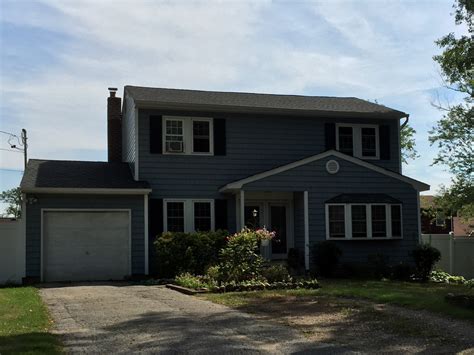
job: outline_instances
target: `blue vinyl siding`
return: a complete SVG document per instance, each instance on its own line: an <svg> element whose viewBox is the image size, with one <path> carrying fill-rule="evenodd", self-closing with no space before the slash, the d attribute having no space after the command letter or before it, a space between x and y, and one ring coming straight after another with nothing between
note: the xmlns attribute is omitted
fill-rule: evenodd
<svg viewBox="0 0 474 355"><path fill-rule="evenodd" d="M326 119L306 117L274 116L255 116L243 114L221 114L151 110L139 109L139 177L151 185L153 198L228 198L229 231L235 231L235 196L218 193L219 188L231 182L323 152L325 148L325 122L344 123L389 124L391 135L390 160L369 160L370 163L399 172L398 120L379 119ZM416 202L417 193L410 185L344 161L341 162L341 172L333 176L327 174L324 167L325 161L320 161L244 187L244 189L259 191L294 191L295 246L302 250L304 246L303 213L303 191L310 190L310 243L325 239L324 201L339 194L352 192L385 193L403 201L404 205L403 214L404 239L397 241L366 241L351 242L347 241L339 243L344 252L344 258L349 261L366 261L367 255L381 250L390 254L394 261L407 260L409 251L418 243ZM181 115L226 118L227 152L225 156L168 155L150 153L149 115Z"/></svg>
<svg viewBox="0 0 474 355"><path fill-rule="evenodd" d="M223 156L167 155L150 153L149 116L166 114L185 115L185 113L175 113L139 109L139 172L140 180L148 181L153 189L153 198L180 197L193 197L222 198L217 190L227 183L325 151L324 123L331 120L307 117L261 116L257 117L246 115L189 113L188 115L226 118L227 154ZM398 171L399 162L398 147L398 120L362 120L341 119L333 122L349 122L387 124L391 124L391 160L370 160L370 162L391 170Z"/></svg>
<svg viewBox="0 0 474 355"><path fill-rule="evenodd" d="M26 276L35 278L40 277L41 267L41 209L48 208L75 209L131 209L132 217L132 247L131 253L132 259L132 274L144 274L144 199L142 195L138 196L121 196L87 195L50 195L34 194L38 202L31 204L27 204L26 219Z"/></svg>
<svg viewBox="0 0 474 355"><path fill-rule="evenodd" d="M387 194L402 202L403 234L403 240L361 241L340 241L336 242L342 250L344 262L367 262L368 254L382 253L388 256L391 262L411 261L410 251L414 249L418 243L418 225L417 192L411 185L360 166L335 157L329 157L246 185L242 188L246 191L298 191L295 195L295 225L297 220L302 221L301 215L303 206L302 199L302 191L309 191L309 231L310 245L326 239L325 212L325 202L330 199L340 194L359 193L382 193ZM337 160L341 167L337 174L331 175L326 172L325 163L331 159ZM304 234L300 228L296 227L295 244L298 248L304 248Z"/></svg>

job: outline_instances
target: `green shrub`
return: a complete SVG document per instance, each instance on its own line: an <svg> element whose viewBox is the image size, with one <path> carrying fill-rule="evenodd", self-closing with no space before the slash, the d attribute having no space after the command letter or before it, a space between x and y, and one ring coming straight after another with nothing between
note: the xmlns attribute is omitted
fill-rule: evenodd
<svg viewBox="0 0 474 355"><path fill-rule="evenodd" d="M284 265L278 264L274 264L265 267L262 269L261 276L269 282L267 283L282 282L286 282L290 280L291 280L291 278L286 267Z"/></svg>
<svg viewBox="0 0 474 355"><path fill-rule="evenodd" d="M408 264L401 262L400 263L395 265L391 267L391 279L396 280L402 281L406 281L410 280L413 274L413 267Z"/></svg>
<svg viewBox="0 0 474 355"><path fill-rule="evenodd" d="M374 254L368 255L368 261L371 271L372 275L377 279L386 278L390 276L390 270L388 264L388 257L383 254L379 253Z"/></svg>
<svg viewBox="0 0 474 355"><path fill-rule="evenodd" d="M299 250L295 248L290 248L288 252L287 261L288 267L292 270L296 272L297 272L302 268L303 264L303 259Z"/></svg>
<svg viewBox="0 0 474 355"><path fill-rule="evenodd" d="M338 265L340 256L342 255L342 251L340 249L335 243L328 241L324 241L315 244L312 248L312 256L314 264L316 267L316 272L322 276L329 277L333 275Z"/></svg>
<svg viewBox="0 0 474 355"><path fill-rule="evenodd" d="M203 275L208 267L218 263L219 251L225 246L228 233L219 229L219 231L188 233L167 232L158 237L155 242L157 272L160 277L171 278L186 272L197 275Z"/></svg>
<svg viewBox="0 0 474 355"><path fill-rule="evenodd" d="M416 270L416 276L424 281L428 280L431 272L436 262L438 262L441 258L441 254L439 250L431 246L426 244L422 244L417 247L412 253L415 262Z"/></svg>
<svg viewBox="0 0 474 355"><path fill-rule="evenodd" d="M221 275L222 273L220 268L219 265L213 265L215 266L210 266L207 270L206 275L208 278L217 282L221 282Z"/></svg>
<svg viewBox="0 0 474 355"><path fill-rule="evenodd" d="M438 283L457 284L458 284L462 285L467 283L466 279L462 276L455 276L441 270L433 270L430 274L430 281Z"/></svg>
<svg viewBox="0 0 474 355"><path fill-rule="evenodd" d="M257 279L261 276L261 271L264 261L260 254L259 247L261 238L256 231L245 229L228 238L227 245L220 251L219 279L226 282L234 281L235 282Z"/></svg>
<svg viewBox="0 0 474 355"><path fill-rule="evenodd" d="M192 275L193 274L188 273L184 273L179 275L175 278L175 283L180 286L189 288L194 289L208 288L208 284L203 281L201 277Z"/></svg>
<svg viewBox="0 0 474 355"><path fill-rule="evenodd" d="M209 291L218 293L227 292L241 292L263 290L293 289L318 289L320 286L316 279L307 279L305 280L293 280L278 282L270 283L265 281L257 280L248 280L240 282L236 282L234 281L222 284L218 286L216 285L211 287Z"/></svg>

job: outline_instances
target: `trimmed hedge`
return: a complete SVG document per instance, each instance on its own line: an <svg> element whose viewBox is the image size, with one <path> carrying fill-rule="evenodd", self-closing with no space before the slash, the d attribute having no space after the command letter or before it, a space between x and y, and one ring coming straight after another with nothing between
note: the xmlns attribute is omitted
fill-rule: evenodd
<svg viewBox="0 0 474 355"><path fill-rule="evenodd" d="M219 252L226 244L226 240L229 232L222 230L217 231L188 233L174 232L167 232L157 237L155 242L157 271L158 276L162 278L173 278L177 275L184 273L188 273L196 275L201 275L205 273L208 267L217 264L219 259Z"/></svg>

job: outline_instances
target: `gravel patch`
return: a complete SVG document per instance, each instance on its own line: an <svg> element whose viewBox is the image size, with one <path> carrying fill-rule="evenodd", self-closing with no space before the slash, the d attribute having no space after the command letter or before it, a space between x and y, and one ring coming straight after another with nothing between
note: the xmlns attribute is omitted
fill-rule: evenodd
<svg viewBox="0 0 474 355"><path fill-rule="evenodd" d="M67 353L189 353L198 354L221 353L261 353L284 354L292 353L345 354L357 353L347 347L314 340L304 336L298 330L279 323L267 320L200 299L173 291L161 286L146 286L115 283L111 284L47 285L39 291L55 322L55 333L59 334Z"/></svg>

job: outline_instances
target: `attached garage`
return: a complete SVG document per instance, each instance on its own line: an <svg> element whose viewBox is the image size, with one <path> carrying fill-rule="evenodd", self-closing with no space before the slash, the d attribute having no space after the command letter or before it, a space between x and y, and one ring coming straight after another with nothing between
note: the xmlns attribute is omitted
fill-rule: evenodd
<svg viewBox="0 0 474 355"><path fill-rule="evenodd" d="M45 209L43 213L43 253L42 257L43 263L43 280L47 282L54 281L104 280L118 280L123 279L131 275L131 224L130 211L124 210L49 210Z"/></svg>
<svg viewBox="0 0 474 355"><path fill-rule="evenodd" d="M28 163L21 185L25 206L25 282L88 281L99 281L120 280L147 275L149 270L149 254L151 239L148 234L148 196L151 191L147 183L134 180L128 163L36 160L32 159Z"/></svg>

